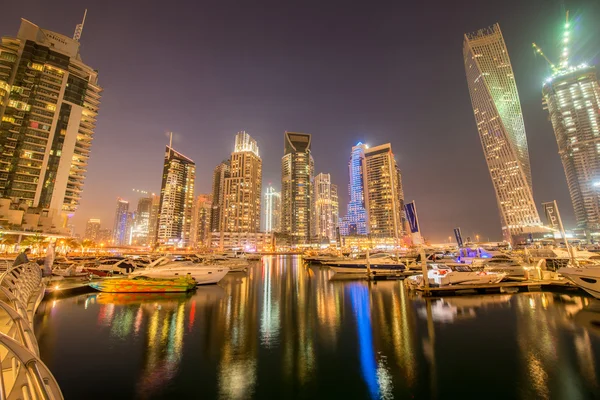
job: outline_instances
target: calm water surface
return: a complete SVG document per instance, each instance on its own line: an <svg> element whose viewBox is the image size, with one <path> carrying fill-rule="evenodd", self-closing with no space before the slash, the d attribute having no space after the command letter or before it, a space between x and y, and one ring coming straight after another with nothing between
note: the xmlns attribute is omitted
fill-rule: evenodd
<svg viewBox="0 0 600 400"><path fill-rule="evenodd" d="M600 399L600 303L586 296L545 293L532 293L444 298L425 301L411 296L400 281L376 282L331 280L332 272L325 268L303 266L297 257L266 257L245 273L229 274L218 286L202 287L190 295L127 295L91 294L45 302L39 309L36 326L42 357L60 384L66 399L186 398L261 399L297 398L426 399L432 398L523 399Z"/></svg>

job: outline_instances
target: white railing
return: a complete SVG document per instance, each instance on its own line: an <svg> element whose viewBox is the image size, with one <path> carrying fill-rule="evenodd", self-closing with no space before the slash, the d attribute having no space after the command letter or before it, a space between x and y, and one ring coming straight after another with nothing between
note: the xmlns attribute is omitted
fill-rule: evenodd
<svg viewBox="0 0 600 400"><path fill-rule="evenodd" d="M35 263L28 263L10 268L0 275L0 400L32 399L57 400L63 399L59 386L52 374L40 358L38 344L33 329L33 317L44 295L45 285L43 281L41 268Z"/></svg>

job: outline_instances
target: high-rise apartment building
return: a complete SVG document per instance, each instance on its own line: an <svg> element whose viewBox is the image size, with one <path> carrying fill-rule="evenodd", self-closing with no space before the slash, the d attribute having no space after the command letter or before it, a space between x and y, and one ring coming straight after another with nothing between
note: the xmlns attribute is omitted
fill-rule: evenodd
<svg viewBox="0 0 600 400"><path fill-rule="evenodd" d="M234 151L231 155L230 161L229 176L224 179L225 186L221 228L222 232L258 232L260 228L262 183L262 161L259 155L259 149L255 140L243 130L236 135Z"/></svg>
<svg viewBox="0 0 600 400"><path fill-rule="evenodd" d="M210 226L211 232L222 232L221 225L223 219L223 213L225 198L225 181L230 175L230 160L223 160L215 169L213 173L212 196L213 202L211 214Z"/></svg>
<svg viewBox="0 0 600 400"><path fill-rule="evenodd" d="M123 199L118 198L113 227L113 235L112 240L114 245L119 246L126 245L128 241L127 232L128 222L129 206L129 202Z"/></svg>
<svg viewBox="0 0 600 400"><path fill-rule="evenodd" d="M152 193L151 198L151 204L149 221L148 236L149 237L148 241L148 245L152 246L156 243L157 235L158 221L158 217L160 205L160 196Z"/></svg>
<svg viewBox="0 0 600 400"><path fill-rule="evenodd" d="M350 182L348 187L349 191L349 202L347 208L347 213L340 222L340 234L344 236L353 235L364 235L369 234L366 198L365 191L365 152L369 146L359 142L352 150L348 166Z"/></svg>
<svg viewBox="0 0 600 400"><path fill-rule="evenodd" d="M378 238L389 241L390 244L396 244L404 234L404 199L401 175L389 143L373 147L358 142L352 149L349 165L350 185L350 200L347 214L340 223L340 234L344 236L359 235L369 235L373 238Z"/></svg>
<svg viewBox="0 0 600 400"><path fill-rule="evenodd" d="M372 237L379 238L392 238L397 242L404 233L404 200L401 176L390 143L368 148L365 152L365 160L366 172L365 176L367 192L367 209L369 232Z"/></svg>
<svg viewBox="0 0 600 400"><path fill-rule="evenodd" d="M188 157L174 150L171 146L167 146L165 156L162 180L157 230L157 244L173 246L180 248L190 246L192 218L192 212L194 204L195 163Z"/></svg>
<svg viewBox="0 0 600 400"><path fill-rule="evenodd" d="M337 189L336 185L332 184L330 174L320 173L314 177L314 203L313 207L314 219L314 234L319 238L325 238L331 240L335 240L336 236L338 218L337 193Z"/></svg>
<svg viewBox="0 0 600 400"><path fill-rule="evenodd" d="M272 186L269 186L266 191L264 199L265 228L264 231L268 233L273 232L281 232L281 193L276 191Z"/></svg>
<svg viewBox="0 0 600 400"><path fill-rule="evenodd" d="M210 225L212 206L212 194L201 194L196 197L192 225L192 243L194 247L202 248L203 247L210 247L210 234L211 232Z"/></svg>
<svg viewBox="0 0 600 400"><path fill-rule="evenodd" d="M139 198L133 223L131 235L131 244L138 246L150 246L150 218L152 210L152 198L150 197Z"/></svg>
<svg viewBox="0 0 600 400"><path fill-rule="evenodd" d="M85 236L85 240L86 239L94 241L98 241L101 225L101 220L99 219L89 219L86 224Z"/></svg>
<svg viewBox="0 0 600 400"><path fill-rule="evenodd" d="M311 152L311 135L305 133L285 132L284 139L284 154L282 161L282 232L291 236L294 244L310 243L311 238L312 200L314 169L314 162Z"/></svg>
<svg viewBox="0 0 600 400"><path fill-rule="evenodd" d="M495 25L464 36L463 54L467 80L477 128L491 178L496 194L501 220L502 231L505 240L515 243L524 241L529 234L542 233L543 229L533 197L531 172L526 135L516 83L507 49L499 25Z"/></svg>
<svg viewBox="0 0 600 400"><path fill-rule="evenodd" d="M98 85L98 72L82 62L78 40L41 28L23 19L17 37L1 37L0 49L0 197L9 198L38 210L39 214L50 217L52 222L47 228L51 231L67 227L67 218L76 211L81 198L100 101L101 89Z"/></svg>
<svg viewBox="0 0 600 400"><path fill-rule="evenodd" d="M584 64L570 67L568 49L572 28L568 19L563 30L561 59L558 67L553 65L553 75L545 81L542 91L545 107L549 112L566 178L578 226L589 233L600 230L600 88L595 67Z"/></svg>

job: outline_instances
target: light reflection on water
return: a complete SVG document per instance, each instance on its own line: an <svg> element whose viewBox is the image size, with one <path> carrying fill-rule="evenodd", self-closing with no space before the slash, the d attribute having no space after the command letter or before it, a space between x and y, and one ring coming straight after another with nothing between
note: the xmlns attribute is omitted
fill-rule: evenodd
<svg viewBox="0 0 600 400"><path fill-rule="evenodd" d="M36 322L42 357L56 375L66 398L186 398L193 397L233 399L302 397L395 398L459 398L491 393L498 398L591 398L599 392L598 361L600 357L600 307L597 301L580 295L543 293L451 297L427 300L412 297L399 282L331 281L332 272L325 268L304 266L297 257L266 257L247 272L230 274L217 286L201 287L194 294L132 295L92 294L46 302L40 308Z"/></svg>

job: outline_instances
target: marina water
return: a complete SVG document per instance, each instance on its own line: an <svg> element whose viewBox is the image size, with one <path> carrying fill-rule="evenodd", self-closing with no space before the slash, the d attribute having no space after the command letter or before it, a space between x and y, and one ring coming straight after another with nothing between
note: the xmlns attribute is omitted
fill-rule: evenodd
<svg viewBox="0 0 600 400"><path fill-rule="evenodd" d="M298 256L269 256L252 266L246 273L230 273L217 285L202 287L190 294L86 294L43 302L37 314L36 329L43 361L50 367L67 399L176 398L230 399L321 398L401 399L410 398L587 399L600 398L600 302L577 292L566 294L544 292L450 297L426 300L411 295L400 281L378 281L336 280L329 268L306 267Z"/></svg>

